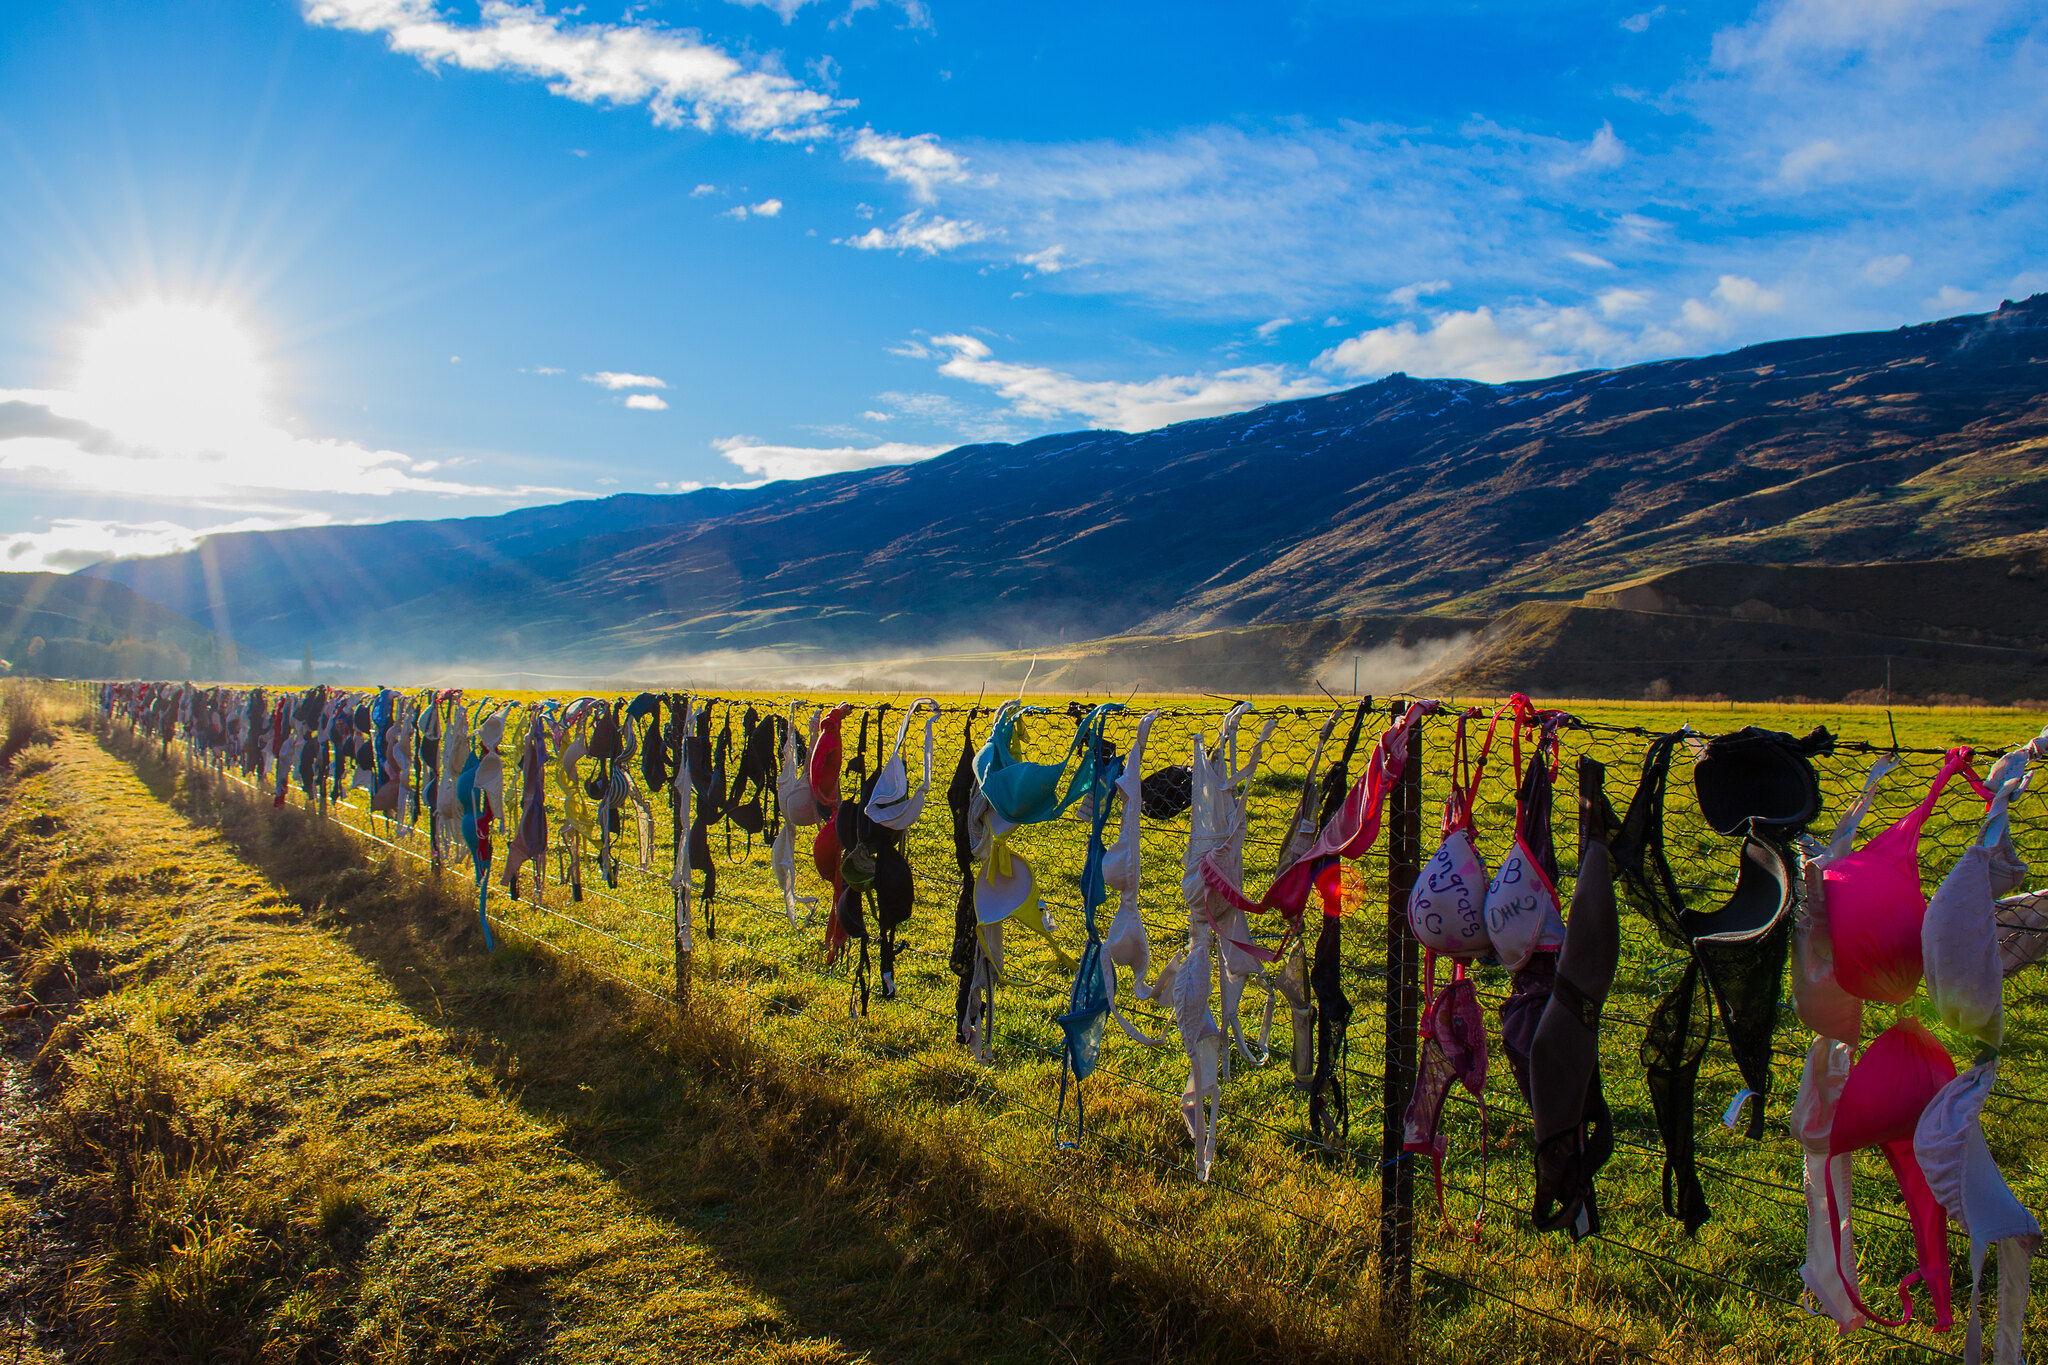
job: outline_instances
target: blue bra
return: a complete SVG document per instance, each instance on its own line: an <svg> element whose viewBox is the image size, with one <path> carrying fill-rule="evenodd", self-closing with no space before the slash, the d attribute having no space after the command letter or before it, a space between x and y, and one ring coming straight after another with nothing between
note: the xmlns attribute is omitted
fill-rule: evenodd
<svg viewBox="0 0 2048 1365"><path fill-rule="evenodd" d="M1012 700L1001 706L989 737L975 757L974 768L982 793L995 815L1012 827L1056 819L1090 790L1094 783L1103 715L1123 709L1120 703L1107 703L1094 709L1080 724L1068 752L1058 764L1035 763L1016 759L1012 752L1012 738L1023 709L1021 702ZM1086 748L1063 798L1059 793L1060 782L1076 752ZM1084 736L1097 738L1084 746Z"/></svg>
<svg viewBox="0 0 2048 1365"><path fill-rule="evenodd" d="M1068 1011L1055 1019L1063 1034L1061 1089L1054 1127L1055 1145L1070 1148L1078 1144L1086 1124L1079 1086L1095 1069L1115 987L1114 966L1102 957L1102 943L1094 915L1105 894L1101 863L1104 855L1103 832L1108 819L1114 785L1124 766L1120 757L1096 761L1102 750L1106 715L1125 708L1113 702L1097 707L1079 726L1075 743L1088 753L1066 798L1071 802L1084 793L1094 797L1089 846L1080 885L1088 937L1071 990ZM1077 1113L1073 1142L1061 1141L1059 1133L1070 1070L1075 1081Z"/></svg>

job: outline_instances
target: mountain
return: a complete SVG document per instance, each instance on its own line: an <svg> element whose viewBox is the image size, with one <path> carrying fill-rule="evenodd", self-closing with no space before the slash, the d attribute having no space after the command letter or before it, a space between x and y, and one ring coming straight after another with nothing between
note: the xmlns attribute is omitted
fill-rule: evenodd
<svg viewBox="0 0 2048 1365"><path fill-rule="evenodd" d="M87 569L288 658L302 649L387 669L507 660L537 671L627 667L762 645L801 657L1023 648L1125 633L1180 633L1323 617L1415 614L1493 618L1521 603L1562 603L1649 571L1705 562L1851 564L2024 550L2048 535L2048 294L1985 313L1876 333L1774 342L1726 354L1500 385L1395 376L1345 392L1136 434L1093 431L958 449L923 463L729 492L578 503L493 518L218 537L187 553Z"/></svg>
<svg viewBox="0 0 2048 1365"><path fill-rule="evenodd" d="M141 596L126 585L85 576L44 573L0 573L0 654L16 671L53 676L217 678L260 676L275 671L271 661L221 639L210 629Z"/></svg>

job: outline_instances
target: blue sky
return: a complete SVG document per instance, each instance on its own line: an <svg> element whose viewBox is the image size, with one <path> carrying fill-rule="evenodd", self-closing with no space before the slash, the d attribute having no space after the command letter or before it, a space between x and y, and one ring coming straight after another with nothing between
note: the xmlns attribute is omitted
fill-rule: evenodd
<svg viewBox="0 0 2048 1365"><path fill-rule="evenodd" d="M624 7L325 0L242 3L0 3L0 567L73 567L105 555L171 549L210 529L493 512L574 495L685 489L917 459L961 443L1097 425L1133 429L1341 388L1393 371L1502 380L1975 311L2047 287L2048 5L1789 0L1759 5L1308 3L967 4L954 0L677 0Z"/></svg>

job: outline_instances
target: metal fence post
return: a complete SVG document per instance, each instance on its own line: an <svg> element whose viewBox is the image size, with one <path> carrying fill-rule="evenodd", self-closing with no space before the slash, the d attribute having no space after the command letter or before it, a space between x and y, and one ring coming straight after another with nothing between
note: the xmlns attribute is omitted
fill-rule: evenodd
<svg viewBox="0 0 2048 1365"><path fill-rule="evenodd" d="M1380 1268L1382 1317L1390 1331L1405 1334L1412 1296L1414 1211L1412 1162L1403 1159L1403 1119L1416 1080L1419 997L1418 945L1407 925L1407 902L1420 870L1420 825L1422 757L1420 724L1410 731L1407 760L1391 791L1387 822L1388 898L1385 926L1386 969L1381 1168ZM1393 707L1393 721L1398 724L1407 707L1398 701Z"/></svg>

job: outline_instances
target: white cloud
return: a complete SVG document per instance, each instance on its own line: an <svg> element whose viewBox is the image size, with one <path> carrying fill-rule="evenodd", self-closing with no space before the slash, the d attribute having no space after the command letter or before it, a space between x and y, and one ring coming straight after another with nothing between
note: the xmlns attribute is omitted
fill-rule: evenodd
<svg viewBox="0 0 2048 1365"><path fill-rule="evenodd" d="M800 479L879 466L916 463L942 453L951 447L890 442L870 447L815 448L764 444L754 437L737 436L713 440L712 445L740 470L766 481Z"/></svg>
<svg viewBox="0 0 2048 1365"><path fill-rule="evenodd" d="M1613 318L1640 311L1648 306L1650 296L1642 291L1620 287L1612 287L1600 292L1596 300L1603 317Z"/></svg>
<svg viewBox="0 0 2048 1365"><path fill-rule="evenodd" d="M1422 298L1434 296L1449 291L1452 287L1452 282L1444 278L1407 284L1391 291L1387 296L1390 301L1405 309L1413 309Z"/></svg>
<svg viewBox="0 0 2048 1365"><path fill-rule="evenodd" d="M1864 266L1862 272L1863 278L1872 284L1882 286L1894 283L1911 267L1912 258L1904 253L1872 257Z"/></svg>
<svg viewBox="0 0 2048 1365"><path fill-rule="evenodd" d="M651 411L665 411L669 405L661 398L652 394L634 394L626 398L625 405L628 409Z"/></svg>
<svg viewBox="0 0 2048 1365"><path fill-rule="evenodd" d="M659 389L668 387L665 381L657 377L626 372L601 371L594 374L583 376L584 380L612 391L634 388Z"/></svg>
<svg viewBox="0 0 2048 1365"><path fill-rule="evenodd" d="M1574 248L1565 253L1566 258L1579 264L1596 269L1611 270L1615 268L1613 262L1596 254Z"/></svg>
<svg viewBox="0 0 2048 1365"><path fill-rule="evenodd" d="M1180 421L1241 411L1272 402L1307 397L1329 391L1330 385L1317 377L1293 376L1278 365L1249 366L1186 376L1163 375L1141 382L1088 381L1051 368L997 361L987 344L969 335L934 337L933 346L950 355L939 367L939 373L993 390L1010 404L1010 411L1019 417L1042 420L1079 416L1091 426L1131 431L1146 430Z"/></svg>
<svg viewBox="0 0 2048 1365"><path fill-rule="evenodd" d="M863 127L851 136L845 151L846 159L865 162L880 168L888 179L904 183L918 201L929 204L934 201L936 189L940 186L965 181L968 177L967 162L964 157L939 143L936 135L928 133L908 137L876 133L871 127Z"/></svg>
<svg viewBox="0 0 2048 1365"><path fill-rule="evenodd" d="M1054 274L1070 267L1075 263L1065 260L1065 247L1059 243L1045 249L1018 257L1019 263L1027 267L1031 273L1046 275Z"/></svg>
<svg viewBox="0 0 2048 1365"><path fill-rule="evenodd" d="M730 2L746 7L765 8L779 16L786 25L792 21L799 11L820 0L730 0ZM932 26L928 10L921 0L898 0L899 7L904 11L906 27L927 29ZM862 10L877 7L876 0L853 0L844 15L833 21L833 28L849 22L852 16Z"/></svg>
<svg viewBox="0 0 2048 1365"><path fill-rule="evenodd" d="M1725 195L1729 171L1752 165L1795 190L1823 172L1837 198L1830 208L1837 213L1850 205L1876 213L1897 210L1900 189L1922 199L1935 187L2033 186L2048 142L2048 16L2035 0L1776 0L1759 6L1748 20L1716 33L1709 65L1683 96L1688 108L1713 129L1707 150L1726 164L1705 191ZM1929 201L1914 216L1943 217L1943 206Z"/></svg>
<svg viewBox="0 0 2048 1365"><path fill-rule="evenodd" d="M749 211L746 205L736 205L721 212L720 216L724 216L738 220L743 220L748 217Z"/></svg>
<svg viewBox="0 0 2048 1365"><path fill-rule="evenodd" d="M532 368L532 372L538 375L551 376L563 374L563 368L550 366L537 366Z"/></svg>
<svg viewBox="0 0 2048 1365"><path fill-rule="evenodd" d="M1803 186L1830 164L1842 161L1846 155L1843 150L1832 138L1818 138L1809 141L1785 153L1779 163L1779 178L1791 185Z"/></svg>
<svg viewBox="0 0 2048 1365"><path fill-rule="evenodd" d="M1425 329L1408 320L1368 330L1322 353L1314 364L1326 372L1363 379L1401 371L1424 377L1465 377L1492 383L1547 376L1584 367L1585 343L1597 333L1597 325L1581 310L1511 310L1498 315L1490 307L1439 314Z"/></svg>
<svg viewBox="0 0 2048 1365"><path fill-rule="evenodd" d="M1730 333L1744 318L1780 312L1785 299L1780 292L1763 287L1753 280L1743 276L1723 274L1711 294L1711 303L1689 297L1681 306L1679 324L1692 332L1718 336Z"/></svg>
<svg viewBox="0 0 2048 1365"><path fill-rule="evenodd" d="M691 192L691 197L696 198L708 196L717 192L715 186L707 183L699 183Z"/></svg>
<svg viewBox="0 0 2048 1365"><path fill-rule="evenodd" d="M390 48L432 67L451 65L469 70L524 75L543 79L550 92L588 104L645 105L659 127L695 126L706 133L720 128L781 140L803 140L829 134L828 120L850 105L770 70L752 69L692 33L645 24L572 24L568 16L505 0L483 0L476 26L450 22L427 0L303 0L308 23L384 36Z"/></svg>
<svg viewBox="0 0 2048 1365"><path fill-rule="evenodd" d="M1950 285L1943 285L1936 294L1925 300L1923 306L1936 317L1951 316L1968 312L1980 311L1986 307L1986 297L1975 291L1966 290Z"/></svg>
<svg viewBox="0 0 2048 1365"><path fill-rule="evenodd" d="M888 229L874 228L858 236L834 240L839 244L862 250L911 250L929 256L993 237L999 234L974 221L949 219L936 215L924 219L922 210L914 210L899 219Z"/></svg>
<svg viewBox="0 0 2048 1365"><path fill-rule="evenodd" d="M885 423L893 419L894 415L888 412L875 410L868 410L863 413L863 420L873 423Z"/></svg>
<svg viewBox="0 0 2048 1365"><path fill-rule="evenodd" d="M1627 147L1614 132L1611 122L1604 122L1590 141L1569 159L1554 169L1566 173L1588 170L1610 170L1620 166L1627 158Z"/></svg>
<svg viewBox="0 0 2048 1365"><path fill-rule="evenodd" d="M0 533L0 567L11 572L46 571L66 573L111 559L175 553L191 548L208 535L273 530L287 527L328 524L324 514L309 513L294 517L253 517L196 528L165 520L132 522L79 518L52 519L47 530Z"/></svg>
<svg viewBox="0 0 2048 1365"><path fill-rule="evenodd" d="M1278 317L1261 324L1254 329L1255 333L1263 340L1269 340L1280 331L1294 323L1294 319L1286 317Z"/></svg>
<svg viewBox="0 0 2048 1365"><path fill-rule="evenodd" d="M343 440L303 437L261 420L239 421L169 439L132 436L110 424L80 395L54 390L0 390L0 487L73 491L176 503L214 502L277 494L337 494L383 498L398 494L437 494L463 497L522 498L539 492L575 496L573 490L524 485L506 489L430 477L439 463Z"/></svg>
<svg viewBox="0 0 2048 1365"><path fill-rule="evenodd" d="M1641 34L1646 31L1654 20L1662 16L1666 11L1666 6L1660 4L1651 10L1630 15L1620 20L1620 27L1628 32Z"/></svg>
<svg viewBox="0 0 2048 1365"><path fill-rule="evenodd" d="M778 199L770 198L751 206L751 211L755 216L772 218L780 215L784 204Z"/></svg>

